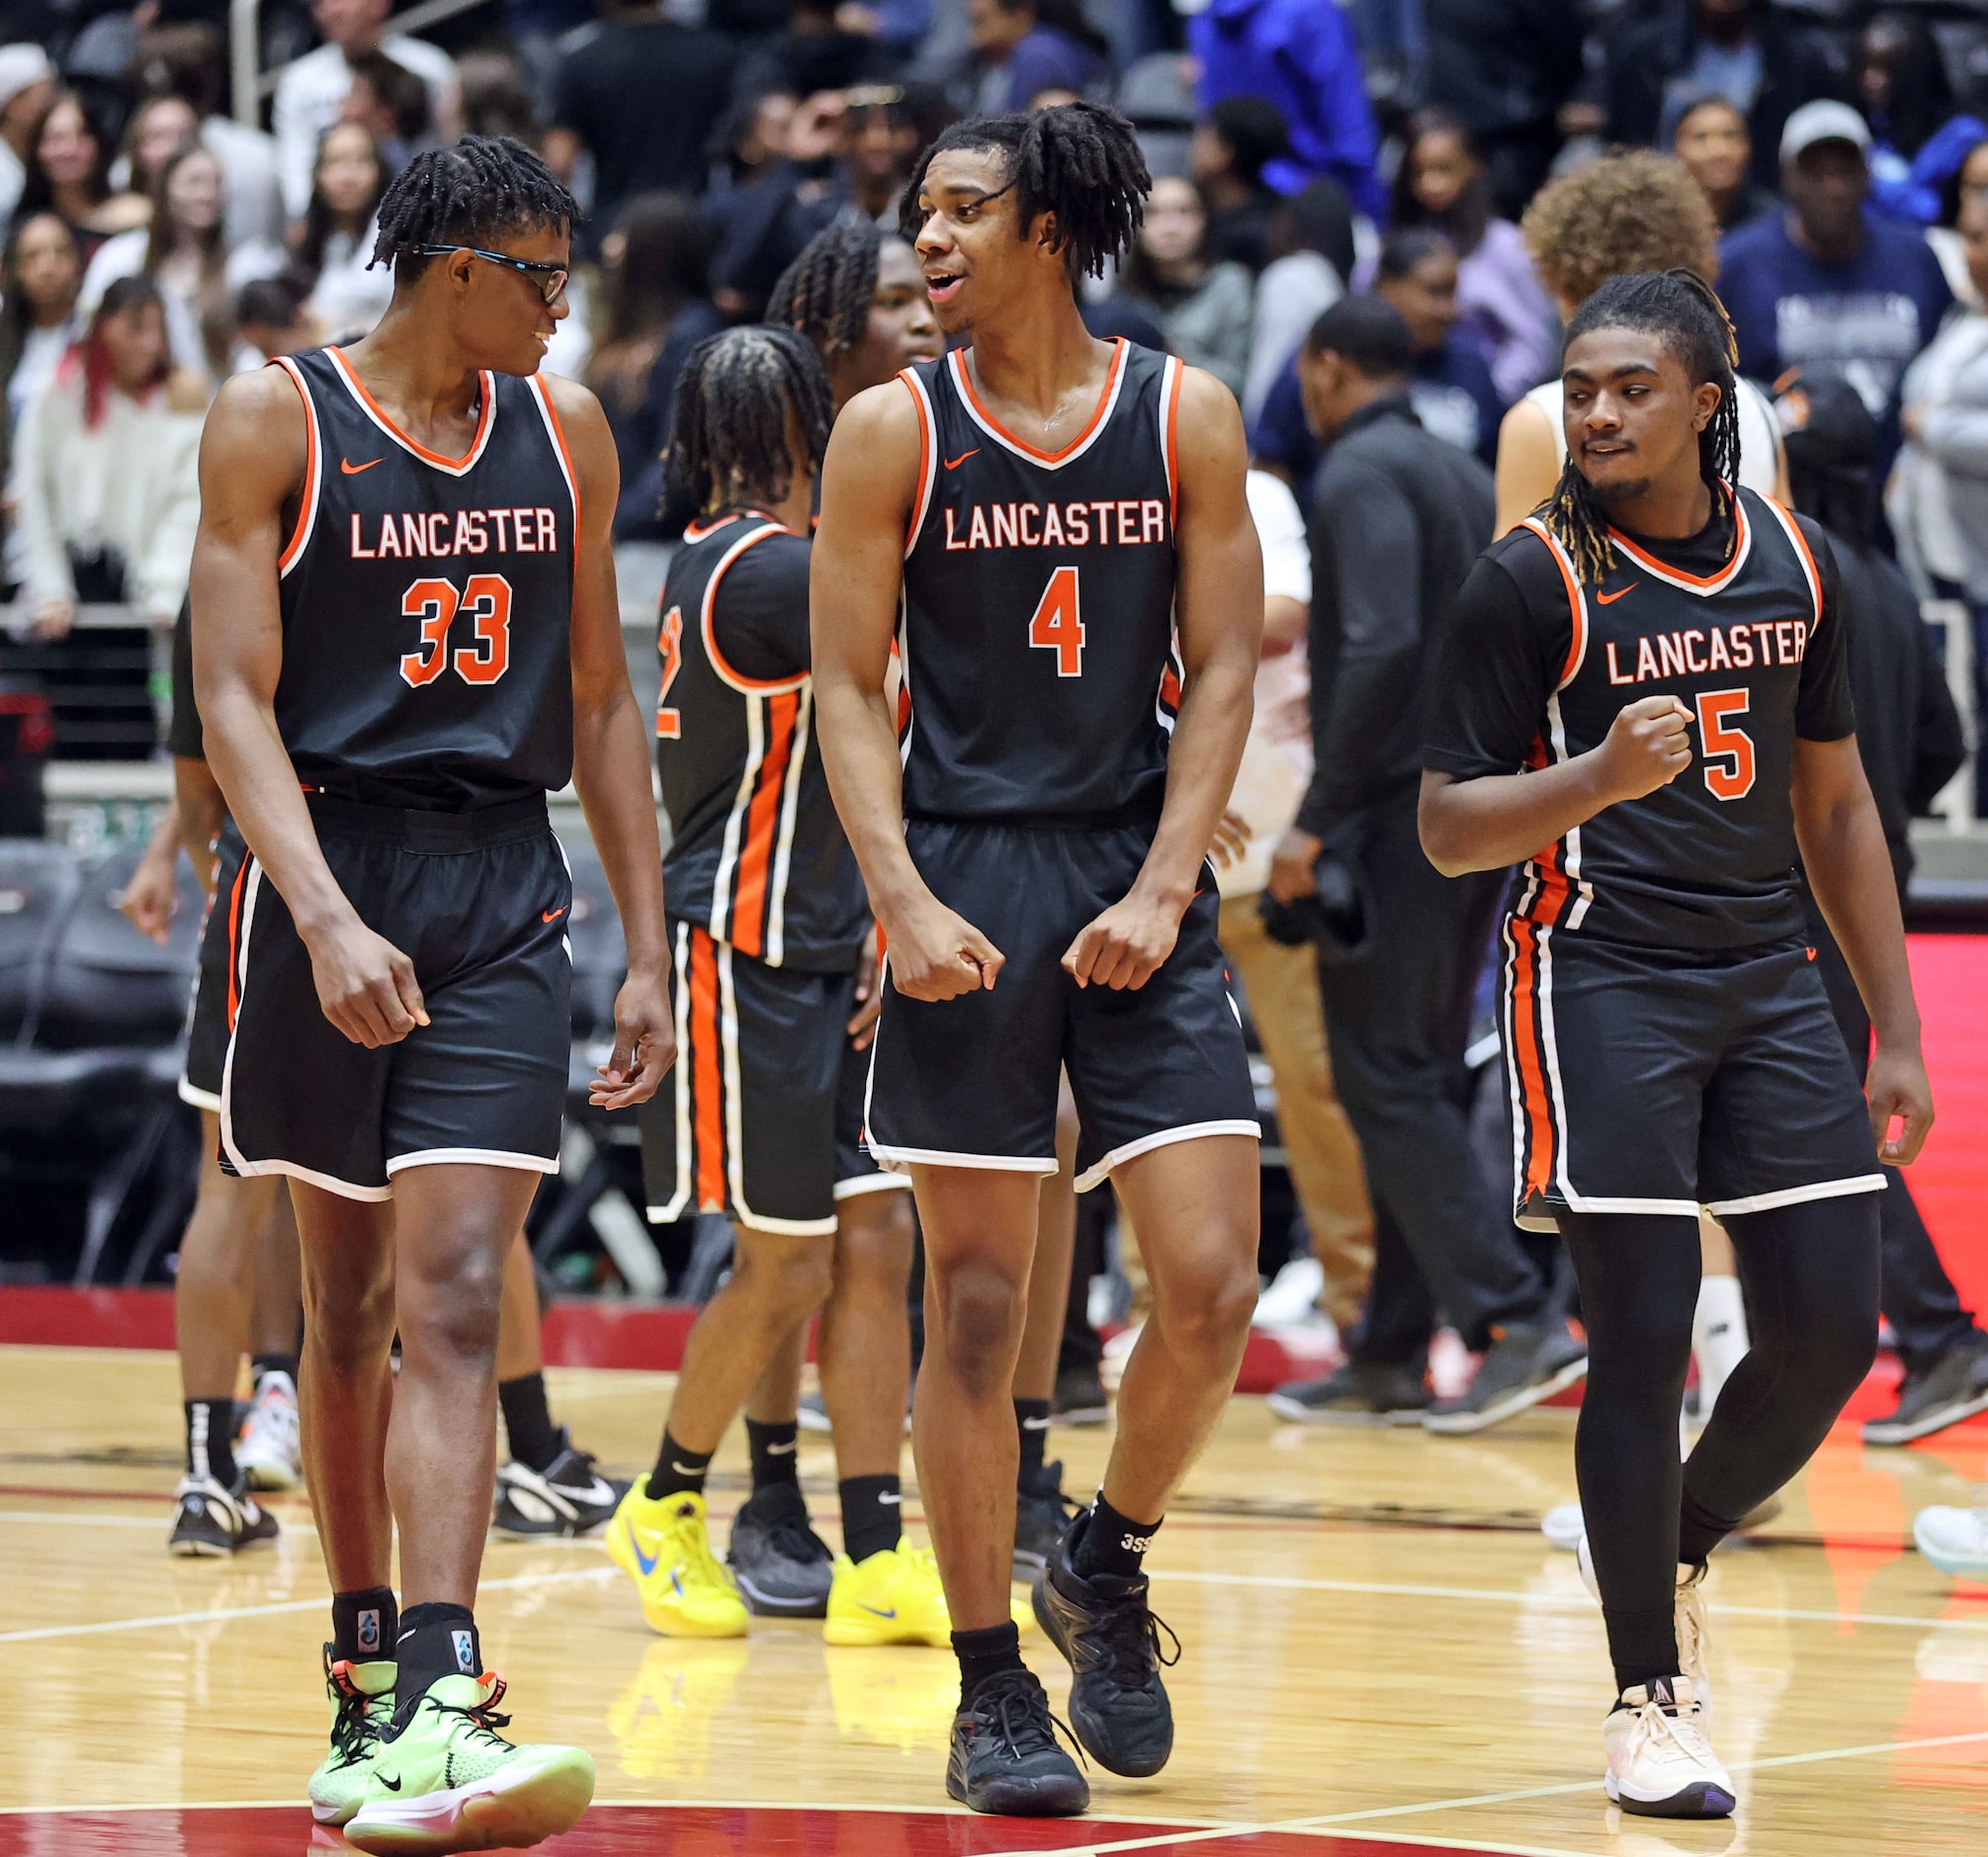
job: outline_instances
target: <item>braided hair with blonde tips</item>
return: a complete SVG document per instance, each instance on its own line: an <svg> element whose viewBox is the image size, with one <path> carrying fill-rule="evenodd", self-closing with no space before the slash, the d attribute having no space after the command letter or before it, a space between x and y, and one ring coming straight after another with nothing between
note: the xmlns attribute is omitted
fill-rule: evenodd
<svg viewBox="0 0 1988 1857"><path fill-rule="evenodd" d="M877 286L884 233L868 219L838 220L815 234L775 284L764 316L768 323L792 328L807 336L826 363L861 343L866 332L870 308Z"/></svg>
<svg viewBox="0 0 1988 1857"><path fill-rule="evenodd" d="M1009 185L1016 191L1019 235L1025 239L1039 214L1054 213L1058 244L1073 286L1084 275L1102 277L1109 263L1130 249L1143 221L1152 179L1132 123L1113 108L1081 101L1021 115L972 118L949 127L924 150L914 168L900 202L900 230L913 242L924 221L917 204L932 158L946 150L999 150L1005 155Z"/></svg>
<svg viewBox="0 0 1988 1857"><path fill-rule="evenodd" d="M670 441L664 453L665 472L705 514L760 498L778 501L789 492L793 471L787 415L792 412L818 471L823 457L833 416L833 400L827 378L815 347L794 329L761 324L730 328L701 341L687 359L675 391Z"/></svg>
<svg viewBox="0 0 1988 1857"><path fill-rule="evenodd" d="M1738 482L1739 422L1736 377L1737 335L1724 306L1711 286L1689 269L1673 270L1617 276L1606 280L1578 311L1569 325L1563 350L1583 335L1601 328L1630 329L1657 335L1685 368L1694 384L1711 383L1720 389L1720 402L1699 436L1700 475L1713 492L1716 510L1722 486ZM1538 513L1567 551L1584 582L1598 581L1615 566L1608 516L1599 496L1579 470L1571 447L1553 491Z"/></svg>

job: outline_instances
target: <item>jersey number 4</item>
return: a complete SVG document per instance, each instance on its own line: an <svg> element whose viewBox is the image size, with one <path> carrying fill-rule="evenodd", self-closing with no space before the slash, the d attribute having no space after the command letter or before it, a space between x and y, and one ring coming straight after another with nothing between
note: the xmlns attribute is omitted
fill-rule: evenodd
<svg viewBox="0 0 1988 1857"><path fill-rule="evenodd" d="M452 665L462 680L476 686L498 681L508 668L512 588L503 576L491 574L471 575L461 592L446 578L423 578L412 583L403 595L402 615L420 622L420 650L403 655L399 663L400 675L410 687L419 688L433 682ZM475 642L450 653L446 641L459 609L473 619Z"/></svg>
<svg viewBox="0 0 1988 1857"><path fill-rule="evenodd" d="M1028 641L1031 647L1057 653L1057 674L1061 677L1080 676L1085 631L1080 615L1079 569L1073 565L1056 568L1029 623Z"/></svg>
<svg viewBox="0 0 1988 1857"><path fill-rule="evenodd" d="M1756 780L1755 744L1734 719L1744 716L1749 710L1750 692L1744 688L1701 692L1695 702L1704 766L1703 777L1708 790L1721 802L1739 800L1750 792Z"/></svg>

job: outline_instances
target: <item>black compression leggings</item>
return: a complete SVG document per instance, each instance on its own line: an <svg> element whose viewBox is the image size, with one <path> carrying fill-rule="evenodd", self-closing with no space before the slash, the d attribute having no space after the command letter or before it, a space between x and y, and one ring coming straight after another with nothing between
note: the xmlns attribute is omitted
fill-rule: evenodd
<svg viewBox="0 0 1988 1857"><path fill-rule="evenodd" d="M1556 1213L1578 1275L1591 1358L1576 1439L1577 1479L1619 1690L1677 1672L1673 1595L1679 1562L1700 1563L1741 1519L1788 1482L1808 1460L1872 1363L1878 1325L1879 1232L1876 1195L1862 1193L1727 1218L1748 1304L1753 1347L1728 1379L1687 1463L1680 1465L1678 1430L1701 1268L1696 1220L1670 1215Z"/></svg>

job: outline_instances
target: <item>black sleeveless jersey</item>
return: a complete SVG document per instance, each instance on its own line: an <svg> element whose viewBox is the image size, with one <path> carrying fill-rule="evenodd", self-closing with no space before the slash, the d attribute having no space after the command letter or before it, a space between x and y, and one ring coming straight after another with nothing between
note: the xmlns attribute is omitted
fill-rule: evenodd
<svg viewBox="0 0 1988 1857"><path fill-rule="evenodd" d="M462 459L448 459L408 438L373 400L340 351L333 347L279 359L303 396L308 429L307 465L298 522L280 561L284 661L274 705L279 732L304 784L377 805L461 811L562 788L571 776L572 732L569 639L578 491L544 381L483 374L476 435Z"/></svg>
<svg viewBox="0 0 1988 1857"><path fill-rule="evenodd" d="M1120 340L1098 404L1084 428L1063 450L1049 454L1006 433L978 401L962 351L904 371L920 423L921 474L906 556L899 641L905 693L900 705L905 810L913 817L1088 819L1160 810L1181 674L1174 639L1175 432L1182 364Z"/></svg>
<svg viewBox="0 0 1988 1857"><path fill-rule="evenodd" d="M1691 714L1692 762L1673 782L1638 800L1614 803L1526 861L1512 907L1515 918L1553 928L1647 945L1704 948L1755 945L1802 933L1790 786L1796 739L1834 741L1853 733L1846 613L1828 541L1817 526L1745 488L1726 492L1728 513L1690 542L1645 542L1611 531L1615 565L1599 582L1585 582L1545 524L1531 517L1482 556L1462 590L1425 764L1465 777L1546 766L1597 749L1625 705L1651 695L1676 695Z"/></svg>
<svg viewBox="0 0 1988 1857"><path fill-rule="evenodd" d="M868 902L857 865L830 797L814 724L808 602L810 543L761 511L742 511L690 527L668 566L658 638L662 668L656 727L658 774L673 838L663 866L667 908L735 949L774 966L834 973L853 970L869 931Z"/></svg>

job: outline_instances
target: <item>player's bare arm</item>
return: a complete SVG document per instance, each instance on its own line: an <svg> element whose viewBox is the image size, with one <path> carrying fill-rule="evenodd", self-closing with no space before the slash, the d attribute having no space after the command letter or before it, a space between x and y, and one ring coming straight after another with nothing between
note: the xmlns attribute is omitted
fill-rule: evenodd
<svg viewBox="0 0 1988 1857"><path fill-rule="evenodd" d="M273 370L237 377L224 385L208 417L200 454L202 512L191 574L195 682L210 763L248 845L284 899L310 956L319 1000L327 1018L347 1037L371 1049L398 1041L427 1017L409 957L364 925L330 872L275 720L274 703L283 658L278 570L286 510L301 495L308 444L303 402L289 377Z"/></svg>
<svg viewBox="0 0 1988 1857"><path fill-rule="evenodd" d="M1854 976L1875 1032L1876 1048L1865 1077L1865 1094L1881 1159L1888 1165L1907 1165L1917 1156L1934 1119L1934 1106L1921 1047L1921 1024L1912 986L1896 886L1882 829L1854 735L1835 742L1796 740L1791 790L1797 839L1811 889Z"/></svg>
<svg viewBox="0 0 1988 1857"><path fill-rule="evenodd" d="M204 889L212 884L213 846L226 814L226 801L209 763L203 758L175 756L173 763L174 791L173 813L179 842L193 862Z"/></svg>
<svg viewBox="0 0 1988 1857"><path fill-rule="evenodd" d="M901 758L884 684L899 605L905 544L919 468L918 418L908 390L893 381L852 398L836 422L823 466L821 508L811 568L811 632L816 702L824 769L887 942L891 981L909 998L940 1002L994 984L1004 957L980 931L932 896L905 847Z"/></svg>
<svg viewBox="0 0 1988 1857"><path fill-rule="evenodd" d="M1230 392L1201 370L1185 369L1181 380L1179 417L1176 625L1184 673L1183 694L1169 750L1164 809L1155 840L1130 894L1083 928L1062 960L1079 984L1140 989L1170 954L1233 787L1251 723L1263 621L1261 554L1245 489L1249 454L1239 407Z"/></svg>
<svg viewBox="0 0 1988 1857"><path fill-rule="evenodd" d="M610 525L619 497L619 461L604 414L592 393L557 376L544 378L563 433L578 486L579 530L576 540L571 626L574 783L621 919L627 947L628 974L617 996L615 1048L589 1088L593 1105L618 1110L651 1097L674 1060L676 1045L670 1011L660 853L645 721L629 680L619 613Z"/></svg>
<svg viewBox="0 0 1988 1857"><path fill-rule="evenodd" d="M1623 706L1599 748L1544 769L1464 779L1436 769L1425 769L1418 803L1421 845L1432 865L1446 877L1517 864L1613 804L1642 797L1670 783L1691 763L1690 714L1675 696L1650 696Z"/></svg>

